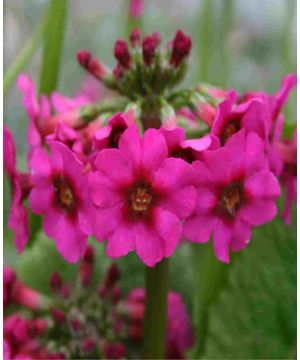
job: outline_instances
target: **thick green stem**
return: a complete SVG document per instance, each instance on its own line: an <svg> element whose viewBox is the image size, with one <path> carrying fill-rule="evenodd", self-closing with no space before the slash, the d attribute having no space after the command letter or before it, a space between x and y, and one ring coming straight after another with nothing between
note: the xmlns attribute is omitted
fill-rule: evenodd
<svg viewBox="0 0 300 360"><path fill-rule="evenodd" d="M146 268L146 306L144 322L143 343L143 354L145 359L164 359L166 338L166 324L168 276L168 259L164 259L153 268Z"/></svg>
<svg viewBox="0 0 300 360"><path fill-rule="evenodd" d="M43 35L46 23L45 18L43 16L40 22L34 31L32 36L24 46L19 53L14 61L5 72L3 84L3 91L5 95L15 81L17 76L20 72L26 65L31 58L34 52L38 46Z"/></svg>
<svg viewBox="0 0 300 360"><path fill-rule="evenodd" d="M46 95L49 95L56 88L61 57L61 51L63 42L67 9L67 0L51 0L47 18L46 30L44 34L44 39L43 58L40 83L40 92Z"/></svg>

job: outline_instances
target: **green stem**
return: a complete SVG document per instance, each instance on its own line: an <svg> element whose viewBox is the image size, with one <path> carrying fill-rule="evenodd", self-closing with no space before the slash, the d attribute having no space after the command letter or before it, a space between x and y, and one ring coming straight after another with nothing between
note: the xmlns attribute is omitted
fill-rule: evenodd
<svg viewBox="0 0 300 360"><path fill-rule="evenodd" d="M196 346L194 350L193 357L198 359L202 356L205 350L205 346L208 332L208 322L211 305L215 302L226 283L230 266L219 261L217 259L214 253L211 242L206 244L201 244L201 247L197 244L191 246L192 254L192 259L194 275L194 299L193 314L194 324L196 331Z"/></svg>
<svg viewBox="0 0 300 360"><path fill-rule="evenodd" d="M168 259L164 259L153 268L146 268L146 306L144 322L143 343L143 353L145 359L164 359L165 354L166 332L167 293L168 273Z"/></svg>
<svg viewBox="0 0 300 360"><path fill-rule="evenodd" d="M32 56L34 52L38 46L43 35L46 23L45 18L43 16L40 22L34 31L31 37L20 51L15 60L11 65L5 72L3 84L3 91L5 95L15 81L17 76L20 72L26 65Z"/></svg>
<svg viewBox="0 0 300 360"><path fill-rule="evenodd" d="M43 58L40 83L40 93L48 95L56 88L61 57L61 51L63 42L66 16L67 10L67 0L51 0L47 19L46 30L44 33L44 39Z"/></svg>

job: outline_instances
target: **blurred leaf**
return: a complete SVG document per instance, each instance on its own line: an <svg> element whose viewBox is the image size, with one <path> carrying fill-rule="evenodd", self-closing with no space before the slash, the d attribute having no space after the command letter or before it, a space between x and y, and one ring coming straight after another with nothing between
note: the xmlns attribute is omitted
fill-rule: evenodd
<svg viewBox="0 0 300 360"><path fill-rule="evenodd" d="M260 228L256 229L249 248L243 251L234 265L230 274L228 287L224 291L215 305L211 308L208 335L204 358L250 359L273 358L279 359L296 357L296 243L296 220L294 216L293 226L289 229L280 218Z"/></svg>
<svg viewBox="0 0 300 360"><path fill-rule="evenodd" d="M50 294L49 283L50 276L55 270L61 274L64 281L70 281L74 283L79 266L79 263L75 264L72 264L66 261L58 252L52 239L49 239L40 231L33 246L27 249L19 256L18 263L16 264L18 276L29 286L45 294ZM88 241L94 246L96 258L92 284L95 288L99 284L102 273L108 262L103 253L103 244L99 244L95 240L91 239Z"/></svg>
<svg viewBox="0 0 300 360"><path fill-rule="evenodd" d="M50 95L56 88L59 71L61 57L61 53L64 35L66 15L67 13L67 0L51 0L47 17L47 22L44 34L44 40L43 57L40 84L40 92L46 95Z"/></svg>

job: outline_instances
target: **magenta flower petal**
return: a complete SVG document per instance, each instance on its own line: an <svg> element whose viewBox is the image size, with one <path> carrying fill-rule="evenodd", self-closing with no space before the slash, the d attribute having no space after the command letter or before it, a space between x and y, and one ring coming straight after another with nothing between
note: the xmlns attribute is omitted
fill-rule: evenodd
<svg viewBox="0 0 300 360"><path fill-rule="evenodd" d="M98 209L96 214L95 217L94 232L96 237L98 241L103 241L119 226L122 219L122 214L121 212L122 208L120 204L118 204L114 206L109 208Z"/></svg>
<svg viewBox="0 0 300 360"><path fill-rule="evenodd" d="M161 261L164 256L164 245L163 241L160 236L156 233L157 232L146 225L142 223L138 223L136 226L136 251L138 255L147 266L152 267L158 262Z"/></svg>
<svg viewBox="0 0 300 360"><path fill-rule="evenodd" d="M58 250L63 257L69 262L74 263L78 261L84 254L85 248L86 248L87 238L79 229L78 226L68 219L65 215L60 216L59 221L57 224L57 229L55 239L56 245Z"/></svg>
<svg viewBox="0 0 300 360"><path fill-rule="evenodd" d="M277 213L277 209L276 205L274 201L268 200L257 200L246 205L238 211L241 218L248 222L249 224L258 226L270 221L275 217Z"/></svg>
<svg viewBox="0 0 300 360"><path fill-rule="evenodd" d="M186 220L184 227L184 235L191 241L199 243L204 243L208 241L209 240L215 226L216 222L215 218L209 215L204 215L200 217L198 216L192 216Z"/></svg>
<svg viewBox="0 0 300 360"><path fill-rule="evenodd" d="M54 200L54 192L52 187L50 186L43 186L38 188L34 187L31 191L29 197L29 202L30 206L34 213L38 214L42 214L46 212L47 210L52 204Z"/></svg>
<svg viewBox="0 0 300 360"><path fill-rule="evenodd" d="M98 172L93 172L89 174L89 178L88 183L90 196L95 205L102 207L110 207L123 200L122 199L121 195L114 189L112 181L109 178L102 175ZM101 191L98 190L101 189Z"/></svg>
<svg viewBox="0 0 300 360"><path fill-rule="evenodd" d="M106 254L112 258L116 258L127 255L130 251L134 250L135 246L135 241L136 235L134 227L133 227L128 224L123 224L119 227L118 227L111 237L109 239L106 249Z"/></svg>
<svg viewBox="0 0 300 360"><path fill-rule="evenodd" d="M167 257L171 256L175 250L177 245L179 242L182 229L179 219L172 213L163 209L158 207L155 212L156 229L159 235L164 241L164 256Z"/></svg>
<svg viewBox="0 0 300 360"><path fill-rule="evenodd" d="M142 160L144 165L145 163L147 167L154 170L158 168L165 159L167 158L168 152L167 146L164 138L162 134L158 133L155 129L148 129L145 133L142 139Z"/></svg>
<svg viewBox="0 0 300 360"><path fill-rule="evenodd" d="M51 173L51 166L47 152L43 149L36 149L33 154L29 162L29 166L31 169L31 171L34 182L42 186L49 184L49 180L48 180Z"/></svg>
<svg viewBox="0 0 300 360"><path fill-rule="evenodd" d="M96 159L95 164L98 170L106 176L113 182L119 184L125 184L132 181L132 169L129 163L123 155L116 149L105 149L100 151Z"/></svg>
<svg viewBox="0 0 300 360"><path fill-rule="evenodd" d="M197 200L196 207L195 209L197 213L206 213L217 205L217 198L215 194L211 189L207 188L198 188L197 191Z"/></svg>
<svg viewBox="0 0 300 360"><path fill-rule="evenodd" d="M160 168L157 171L154 176L154 181L153 179L154 184L162 188L169 189L178 189L182 186L190 183L192 179L193 173L191 167L188 163L181 159L177 158L168 158L162 163Z"/></svg>
<svg viewBox="0 0 300 360"><path fill-rule="evenodd" d="M251 236L251 226L247 223L241 219L237 219L234 226L234 233L230 246L233 251L239 251L246 247L248 244L250 240Z"/></svg>
<svg viewBox="0 0 300 360"><path fill-rule="evenodd" d="M164 208L175 213L180 219L184 219L190 215L194 209L196 202L196 192L193 186L186 186L182 188L175 191L164 200L163 204Z"/></svg>
<svg viewBox="0 0 300 360"><path fill-rule="evenodd" d="M8 173L11 176L15 174L16 172L16 162L15 149L15 145L12 133L11 132L7 127L3 127L3 153L4 171Z"/></svg>
<svg viewBox="0 0 300 360"><path fill-rule="evenodd" d="M137 126L133 125L128 128L120 139L119 144L119 148L122 154L135 166L136 166L140 165L142 150L141 140Z"/></svg>
<svg viewBox="0 0 300 360"><path fill-rule="evenodd" d="M43 229L46 235L51 238L55 238L56 235L59 230L57 226L58 222L60 221L60 217L63 216L64 216L60 211L55 208L50 208L50 209L45 215L43 222Z"/></svg>
<svg viewBox="0 0 300 360"><path fill-rule="evenodd" d="M244 186L247 193L249 193L251 197L256 198L272 198L280 196L280 187L278 182L275 176L269 171L265 170L254 174L245 180Z"/></svg>
<svg viewBox="0 0 300 360"><path fill-rule="evenodd" d="M219 260L223 262L228 263L230 262L229 252L230 244L230 240L232 236L232 232L229 226L225 224L222 220L219 220L215 227L214 234L213 245L216 256Z"/></svg>

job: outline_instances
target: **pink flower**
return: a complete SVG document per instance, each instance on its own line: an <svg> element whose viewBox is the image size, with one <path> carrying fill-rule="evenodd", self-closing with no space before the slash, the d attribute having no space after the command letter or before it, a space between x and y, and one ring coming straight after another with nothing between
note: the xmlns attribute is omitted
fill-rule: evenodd
<svg viewBox="0 0 300 360"><path fill-rule="evenodd" d="M213 150L219 147L219 142L218 138L213 135L207 135L201 138L197 139L193 139L185 140L185 133L183 128L178 127L174 129L168 129L164 126L160 127L160 131L163 135L167 144L168 148L169 157L181 158L182 159L189 163L201 158L201 154L203 151L208 149Z"/></svg>
<svg viewBox="0 0 300 360"><path fill-rule="evenodd" d="M180 220L184 219L192 212L195 201L195 190L189 184L190 165L181 159L167 158L168 154L167 145L162 134L153 129L147 130L141 139L139 135L138 129L135 125L128 128L121 137L119 143L119 149L105 149L99 152L95 162L96 171L89 174L89 187L91 199L96 206L96 218L94 232L98 241L109 240L106 251L108 256L115 258L126 255L130 251L135 250L144 263L149 266L153 266L165 257L171 256L179 242L182 231Z"/></svg>
<svg viewBox="0 0 300 360"><path fill-rule="evenodd" d="M15 143L12 134L8 128L4 127L3 132L3 149L4 173L8 175L10 181L11 191L11 204L8 225L8 227L14 231L14 240L17 251L22 252L24 249L29 237L29 223L27 209L23 204L23 200L26 199L31 188L31 177L27 174L22 174L17 171L16 166Z"/></svg>
<svg viewBox="0 0 300 360"><path fill-rule="evenodd" d="M191 326L187 310L180 294L169 290L167 297L167 329L166 352L166 358L171 359L183 359L186 351L187 350L192 347L194 340L193 332ZM145 290L142 288L136 288L130 292L124 304L127 311L128 320L127 318L129 335L130 339L139 342L142 340L144 312L145 306Z"/></svg>
<svg viewBox="0 0 300 360"><path fill-rule="evenodd" d="M103 347L103 349L105 356L106 359L121 359L126 357L126 353L127 353L125 345L121 343L118 343L106 342Z"/></svg>
<svg viewBox="0 0 300 360"><path fill-rule="evenodd" d="M253 98L236 106L237 95L235 91L231 91L228 96L218 107L216 117L212 125L211 133L219 138L222 146L227 142L229 138L239 131L240 129L245 128L249 132L254 132L258 134L263 141L267 143L271 128L272 122L268 103L266 98Z"/></svg>
<svg viewBox="0 0 300 360"><path fill-rule="evenodd" d="M186 238L194 242L202 243L208 241L213 233L213 244L215 253L218 259L224 262L229 263L229 250L238 251L247 246L251 237L251 227L261 225L273 219L277 212L275 200L280 194L280 187L276 178L269 169L264 153L263 143L257 134L252 132L248 133L243 129L228 140L223 148L213 151L204 151L203 156L204 161L197 161L192 164L195 171L198 195L198 201L193 215L186 221L184 231Z"/></svg>
<svg viewBox="0 0 300 360"><path fill-rule="evenodd" d="M35 152L30 162L30 166L32 170L34 185L29 198L30 205L34 213L44 215L43 229L47 236L54 238L58 250L65 259L70 262L74 262L78 261L80 257L84 255L87 239L87 235L91 235L91 224L93 216L93 209L87 193L86 178L82 173L83 169L83 165L71 151L62 143L53 141L48 144L51 150L51 156L48 156L46 152L42 150Z"/></svg>
<svg viewBox="0 0 300 360"><path fill-rule="evenodd" d="M282 215L286 223L289 225L291 224L291 207L293 203L296 203L297 197L297 147L296 130L295 128L292 140L286 140L274 143L274 146L281 157L283 161L283 171L281 175L281 180L286 190L286 196L284 210Z"/></svg>
<svg viewBox="0 0 300 360"><path fill-rule="evenodd" d="M134 18L138 18L141 17L143 12L144 8L143 0L132 0L130 1L129 10L129 15Z"/></svg>

